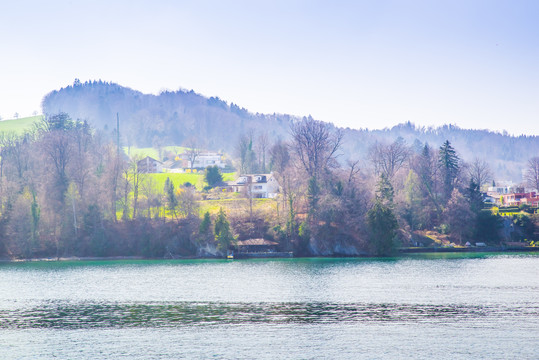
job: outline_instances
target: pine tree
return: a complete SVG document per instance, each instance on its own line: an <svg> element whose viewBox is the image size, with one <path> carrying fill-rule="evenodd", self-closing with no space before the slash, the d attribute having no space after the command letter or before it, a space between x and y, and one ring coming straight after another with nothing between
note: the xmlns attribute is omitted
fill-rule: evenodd
<svg viewBox="0 0 539 360"><path fill-rule="evenodd" d="M442 172L443 184L444 196L447 201L450 198L456 182L459 170L459 164L460 160L454 149L448 140L440 147L439 154L439 163Z"/></svg>
<svg viewBox="0 0 539 360"><path fill-rule="evenodd" d="M372 208L367 212L367 221L370 232L370 242L373 253L378 256L387 256L392 254L395 248L395 244L396 232L398 228L398 223L393 210L393 187L383 173L377 186L377 192L375 198L375 202Z"/></svg>
<svg viewBox="0 0 539 360"><path fill-rule="evenodd" d="M225 251L234 243L235 239L230 229L230 225L227 218L225 213L222 207L221 207L219 212L215 221L214 232L218 250Z"/></svg>
<svg viewBox="0 0 539 360"><path fill-rule="evenodd" d="M175 193L175 189L173 184L171 180L167 177L164 188L165 196L166 196L167 206L168 210L172 212L174 216L175 218L176 216L176 209L178 205L178 200Z"/></svg>

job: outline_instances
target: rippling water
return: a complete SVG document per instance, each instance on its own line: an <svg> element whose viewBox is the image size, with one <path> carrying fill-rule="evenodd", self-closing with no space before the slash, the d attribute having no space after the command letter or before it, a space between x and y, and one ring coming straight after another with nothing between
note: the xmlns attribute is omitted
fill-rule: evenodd
<svg viewBox="0 0 539 360"><path fill-rule="evenodd" d="M198 358L255 359L317 359L321 358L418 359L539 359L539 255L469 254L425 254L396 259L269 259L233 261L137 261L8 263L0 264L0 359L105 359L118 358L141 359Z"/></svg>

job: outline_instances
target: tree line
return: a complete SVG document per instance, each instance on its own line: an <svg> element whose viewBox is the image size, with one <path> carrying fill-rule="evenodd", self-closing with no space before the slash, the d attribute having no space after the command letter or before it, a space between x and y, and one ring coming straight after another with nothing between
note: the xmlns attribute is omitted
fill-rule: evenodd
<svg viewBox="0 0 539 360"><path fill-rule="evenodd" d="M251 131L239 135L236 145L236 166L240 174L273 172L281 187L280 195L271 202L274 212L254 211L252 197L239 205L243 210L235 212L222 208L212 213L199 213L202 198L222 195L223 191L210 189L223 183L218 167L207 168L205 175L208 186L202 193L189 184L178 185L168 179L162 189L155 186L154 179L139 168L140 158L125 156L114 136L95 130L86 122L72 119L65 112L46 117L25 135L0 133L0 256L16 258L81 256L136 256L155 257L222 255L235 241L260 236L278 242L281 249L301 256L320 255L391 255L397 247L427 240L426 231L435 231L458 245L470 240L497 243L503 240L501 236L502 219L484 208L480 188L493 180L493 172L482 158L466 163L448 140L434 147L426 143L420 147L407 144L401 137L389 143L377 142L369 149L367 157L342 156L346 139L344 131L310 117L291 122L288 140L271 141L267 135ZM516 239L535 239L537 226L537 216L523 216L515 219ZM538 157L531 157L526 175L530 185L537 186Z"/></svg>

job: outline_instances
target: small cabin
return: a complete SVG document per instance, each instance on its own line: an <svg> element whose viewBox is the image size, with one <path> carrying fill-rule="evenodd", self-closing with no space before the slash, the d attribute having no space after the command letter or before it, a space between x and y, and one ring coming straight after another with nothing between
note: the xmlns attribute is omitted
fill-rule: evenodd
<svg viewBox="0 0 539 360"><path fill-rule="evenodd" d="M279 244L276 242L268 240L261 238L257 238L255 239L250 239L237 242L236 249L237 247L237 252L242 253L258 253L277 252Z"/></svg>

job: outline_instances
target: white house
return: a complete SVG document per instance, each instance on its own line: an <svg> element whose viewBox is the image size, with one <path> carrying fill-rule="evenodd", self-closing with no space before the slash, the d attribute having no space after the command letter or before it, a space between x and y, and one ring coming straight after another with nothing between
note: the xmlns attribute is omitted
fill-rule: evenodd
<svg viewBox="0 0 539 360"><path fill-rule="evenodd" d="M213 166L215 165L222 169L226 167L226 165L222 158L222 154L218 153L212 153L209 152L205 153L200 153L195 159L194 164L191 164L188 154L182 154L182 158L187 160L186 164L186 168L205 168L209 166Z"/></svg>
<svg viewBox="0 0 539 360"><path fill-rule="evenodd" d="M236 192L241 192L250 195L254 198L274 198L279 192L279 183L271 172L270 174L246 174L241 176L235 181L228 182L227 184L231 191Z"/></svg>
<svg viewBox="0 0 539 360"><path fill-rule="evenodd" d="M163 163L151 157L148 156L137 162L137 168L139 173L159 173L163 172Z"/></svg>

